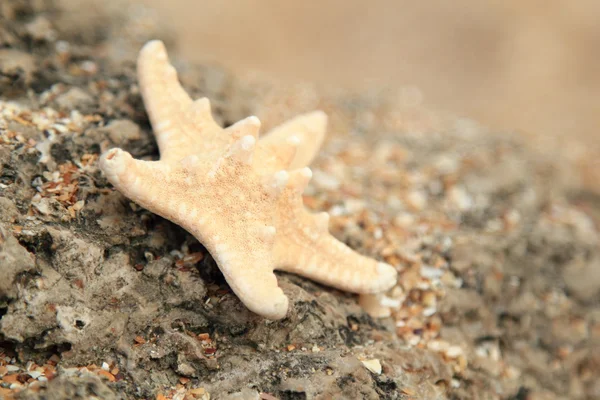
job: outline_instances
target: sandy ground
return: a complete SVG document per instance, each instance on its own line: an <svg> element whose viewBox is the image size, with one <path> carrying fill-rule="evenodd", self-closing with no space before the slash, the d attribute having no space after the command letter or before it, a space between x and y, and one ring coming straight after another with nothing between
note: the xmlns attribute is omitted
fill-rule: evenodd
<svg viewBox="0 0 600 400"><path fill-rule="evenodd" d="M239 0L234 3L215 0L139 0L157 9L165 23L170 24L177 33L181 51L187 59L215 61L238 73L256 70L287 81L302 80L371 90L382 87L418 88L428 104L481 120L492 127L550 135L567 143L574 138L583 138L586 142L600 148L600 100L600 23L600 2L593 0L565 1L472 0L415 2L408 0L388 0L365 3L359 0L334 0L297 2Z"/></svg>

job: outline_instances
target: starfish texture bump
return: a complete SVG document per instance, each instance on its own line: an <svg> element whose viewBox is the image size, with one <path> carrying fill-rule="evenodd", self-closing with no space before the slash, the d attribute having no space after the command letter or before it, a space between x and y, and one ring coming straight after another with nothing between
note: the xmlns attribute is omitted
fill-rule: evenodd
<svg viewBox="0 0 600 400"><path fill-rule="evenodd" d="M299 116L274 129L258 140L260 120L252 115L223 130L213 119L208 99L192 100L180 85L175 69L170 65L164 45L159 41L151 41L144 46L140 53L137 66L140 89L160 151L160 161L145 161L134 159L129 153L117 148L108 151L100 158L100 166L110 182L126 196L147 209L183 227L197 238L212 255L232 290L251 311L270 319L282 319L288 311L288 299L278 285L274 270L289 271L342 290L357 293L375 293L387 290L396 284L397 273L394 267L360 255L333 237L328 231L329 215L325 212L314 214L305 209L301 196L312 175L308 165L318 150L324 137L327 121L326 115L318 111Z"/></svg>

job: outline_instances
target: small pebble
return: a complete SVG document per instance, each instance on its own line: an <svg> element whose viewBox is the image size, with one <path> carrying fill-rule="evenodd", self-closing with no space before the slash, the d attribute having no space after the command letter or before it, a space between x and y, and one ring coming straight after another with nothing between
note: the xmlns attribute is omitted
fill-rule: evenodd
<svg viewBox="0 0 600 400"><path fill-rule="evenodd" d="M380 361L377 359L372 359L370 360L364 360L360 362L368 369L368 370L377 375L380 375L382 371L382 367Z"/></svg>

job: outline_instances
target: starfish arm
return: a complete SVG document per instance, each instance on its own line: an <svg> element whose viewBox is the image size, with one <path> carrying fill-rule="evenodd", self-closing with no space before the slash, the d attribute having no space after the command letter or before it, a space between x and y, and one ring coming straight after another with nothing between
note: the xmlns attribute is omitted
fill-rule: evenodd
<svg viewBox="0 0 600 400"><path fill-rule="evenodd" d="M397 278L397 272L395 268L388 264L360 255L327 233L319 232L311 233L282 238L275 247L274 254L275 263L277 269L297 274L329 286L353 293L375 293L388 290L396 284Z"/></svg>
<svg viewBox="0 0 600 400"><path fill-rule="evenodd" d="M397 270L392 266L361 255L354 251L331 235L328 230L329 215L325 212L314 214L307 211L298 195L302 191L310 178L309 169L305 168L298 170L292 171L288 187L282 196L284 200L279 203L279 212L286 215L285 223L280 223L278 228L279 234L276 239L273 252L276 269L282 270L304 276L329 286L355 293L375 293L387 290L395 285L397 280Z"/></svg>
<svg viewBox="0 0 600 400"><path fill-rule="evenodd" d="M134 159L129 153L117 148L110 150L103 154L100 160L100 167L111 184L127 197L146 208L152 211L164 216L165 212L160 212L160 205L161 197L157 191L165 187L165 183L169 180L168 174L170 170L169 166L156 161L145 161Z"/></svg>
<svg viewBox="0 0 600 400"><path fill-rule="evenodd" d="M159 147L162 160L180 159L188 155L200 153L203 149L203 141L216 141L220 143L221 130L212 118L208 99L204 98L193 101L184 90L179 83L176 70L170 63L163 43L155 40L147 43L140 52L137 65L140 89Z"/></svg>
<svg viewBox="0 0 600 400"><path fill-rule="evenodd" d="M261 160L260 163L256 163L256 171L264 175L281 170L286 170L292 162L296 154L300 141L297 136L291 136L285 143L275 146L275 144L264 144L259 140L256 151L257 151L257 159Z"/></svg>
<svg viewBox="0 0 600 400"><path fill-rule="evenodd" d="M268 319L277 320L285 317L288 309L288 299L278 285L277 280L270 262L270 251L263 251L256 249L246 252L239 252L232 248L223 249L224 243L216 243L212 253L228 284L244 305L250 310Z"/></svg>
<svg viewBox="0 0 600 400"><path fill-rule="evenodd" d="M274 128L263 136L259 143L262 145L276 149L289 146L289 138L296 137L299 143L295 146L293 158L289 161L288 165L279 166L279 168L292 169L302 168L310 164L318 151L323 141L325 135L327 124L327 115L321 111L316 111L298 116Z"/></svg>
<svg viewBox="0 0 600 400"><path fill-rule="evenodd" d="M244 136L249 135L253 136L256 139L258 139L261 123L259 119L255 116L251 116L237 122L225 129L226 133L230 134L233 140L238 140Z"/></svg>

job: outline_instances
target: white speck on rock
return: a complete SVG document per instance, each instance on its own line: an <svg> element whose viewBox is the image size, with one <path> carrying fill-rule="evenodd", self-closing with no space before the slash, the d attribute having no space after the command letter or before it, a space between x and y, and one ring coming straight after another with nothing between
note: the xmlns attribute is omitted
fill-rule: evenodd
<svg viewBox="0 0 600 400"><path fill-rule="evenodd" d="M380 361L377 359L373 359L369 360L364 360L360 362L371 372L377 375L380 375L382 371L382 367Z"/></svg>

